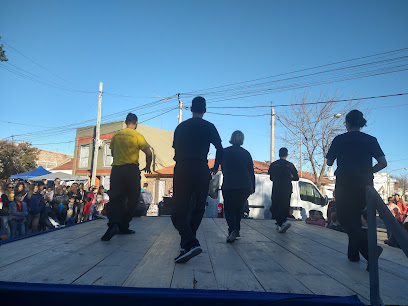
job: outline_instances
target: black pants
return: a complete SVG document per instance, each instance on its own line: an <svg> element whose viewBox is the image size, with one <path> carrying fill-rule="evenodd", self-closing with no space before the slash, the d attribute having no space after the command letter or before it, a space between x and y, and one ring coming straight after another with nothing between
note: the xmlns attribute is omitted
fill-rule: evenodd
<svg viewBox="0 0 408 306"><path fill-rule="evenodd" d="M272 191L272 205L271 207L272 219L276 220L277 223L280 227L286 221L289 215L290 205L290 201L292 190L292 185L284 186L278 185L274 183Z"/></svg>
<svg viewBox="0 0 408 306"><path fill-rule="evenodd" d="M336 198L336 208L338 220L349 238L348 253L348 258L353 261L359 260L359 252L368 261L368 243L367 230L362 229L361 218L363 211L366 206L366 192L365 190L367 185L373 185L372 180L362 180L341 178L337 178L335 190Z"/></svg>
<svg viewBox="0 0 408 306"><path fill-rule="evenodd" d="M246 201L250 194L249 190L243 189L233 189L229 190L222 190L224 200L224 204L225 216L228 226L228 234L235 230L239 232L240 230L240 223L243 213L243 209Z"/></svg>
<svg viewBox="0 0 408 306"><path fill-rule="evenodd" d="M174 226L178 231L181 237L181 247L185 249L189 249L194 246L199 246L199 242L196 237L196 232L202 220L205 210L205 204L208 192L209 184L211 177L207 163L199 161L184 161L182 162L177 162L174 169L173 186L173 201L171 218Z"/></svg>
<svg viewBox="0 0 408 306"><path fill-rule="evenodd" d="M110 182L110 195L109 193L110 200L107 204L106 210L108 219L109 219L108 226L116 224L118 225L120 231L125 231L129 228L129 224L133 217L137 206L138 205L141 191L140 180L140 171L137 164L125 164L127 165L113 166L112 168Z"/></svg>

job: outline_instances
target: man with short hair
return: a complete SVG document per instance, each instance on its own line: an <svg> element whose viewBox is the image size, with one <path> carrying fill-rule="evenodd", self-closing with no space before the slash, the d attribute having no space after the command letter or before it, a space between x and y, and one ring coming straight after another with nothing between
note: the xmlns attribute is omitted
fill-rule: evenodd
<svg viewBox="0 0 408 306"><path fill-rule="evenodd" d="M173 198L172 214L171 216L173 224L178 231L181 237L181 248L180 253L175 259L175 263L185 263L202 252L199 242L196 237L196 232L202 220L205 210L205 203L211 178L210 170L208 164L207 157L211 143L216 147L216 155L214 167L211 170L213 173L217 172L221 161L223 148L221 144L221 140L217 130L213 124L203 119L204 114L206 111L206 100L202 97L197 97L192 100L191 112L193 117L179 124L174 133L173 147L175 150L175 158L176 164L174 169L173 184L174 191Z"/></svg>
<svg viewBox="0 0 408 306"><path fill-rule="evenodd" d="M129 224L133 217L139 201L141 189L140 182L140 171L144 171L151 174L152 153L149 145L141 134L135 131L138 124L138 119L135 114L129 113L125 119L126 128L121 130L114 134L111 141L110 147L113 158L112 168L110 180L110 201L107 205L106 210L109 221L107 231L101 238L102 241L109 241L115 234L133 234L136 232L129 229ZM146 165L144 169L139 170L139 150L144 152L146 156Z"/></svg>
<svg viewBox="0 0 408 306"><path fill-rule="evenodd" d="M298 181L299 177L296 169L294 165L286 160L288 156L288 149L283 147L279 151L279 155L280 159L272 163L269 168L268 173L270 175L270 179L273 183L272 192L272 205L271 207L272 217L276 222L276 229L281 233L285 233L286 231L291 225L287 219L289 215L290 205L290 200L292 192L292 181Z"/></svg>
<svg viewBox="0 0 408 306"><path fill-rule="evenodd" d="M141 194L142 200L143 198L143 202L146 206L146 209L148 209L153 199L153 197L150 191L150 190L146 189L148 188L148 183L145 182L143 185L143 190Z"/></svg>

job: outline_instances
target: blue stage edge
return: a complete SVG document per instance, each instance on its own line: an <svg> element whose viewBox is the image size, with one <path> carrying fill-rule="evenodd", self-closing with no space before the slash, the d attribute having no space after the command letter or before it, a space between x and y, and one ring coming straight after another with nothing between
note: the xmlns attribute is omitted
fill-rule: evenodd
<svg viewBox="0 0 408 306"><path fill-rule="evenodd" d="M30 283L0 282L0 299L8 305L28 305L33 306L42 305L88 305L108 306L127 305L208 305L289 305L363 305L356 295L341 297L317 295L257 292L214 290L176 289L158 288L138 288L103 286L75 285L45 284Z"/></svg>

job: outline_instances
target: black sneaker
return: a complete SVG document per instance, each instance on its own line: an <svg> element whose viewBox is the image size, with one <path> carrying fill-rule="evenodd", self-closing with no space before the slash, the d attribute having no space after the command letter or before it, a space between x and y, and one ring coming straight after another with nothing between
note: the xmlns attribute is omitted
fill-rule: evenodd
<svg viewBox="0 0 408 306"><path fill-rule="evenodd" d="M235 239L236 240L242 239L241 238L239 231Z"/></svg>
<svg viewBox="0 0 408 306"><path fill-rule="evenodd" d="M186 250L182 248L180 248L179 255L175 258L174 259L175 262L178 258L186 253Z"/></svg>
<svg viewBox="0 0 408 306"><path fill-rule="evenodd" d="M117 225L115 224L116 225L109 226L107 230L103 236L101 238L102 241L109 241L114 235L118 234L119 230Z"/></svg>
<svg viewBox="0 0 408 306"><path fill-rule="evenodd" d="M234 232L233 230L227 238L226 241L227 243L231 243L235 241L238 234L238 231L234 230Z"/></svg>
<svg viewBox="0 0 408 306"><path fill-rule="evenodd" d="M128 229L126 230L122 230L124 231L119 230L118 234L120 235L135 234L135 231L133 230Z"/></svg>
<svg viewBox="0 0 408 306"><path fill-rule="evenodd" d="M181 251L178 257L177 256L174 260L175 263L185 263L189 261L192 258L198 255L202 252L202 248L200 246L196 246L194 247L193 247L188 250Z"/></svg>

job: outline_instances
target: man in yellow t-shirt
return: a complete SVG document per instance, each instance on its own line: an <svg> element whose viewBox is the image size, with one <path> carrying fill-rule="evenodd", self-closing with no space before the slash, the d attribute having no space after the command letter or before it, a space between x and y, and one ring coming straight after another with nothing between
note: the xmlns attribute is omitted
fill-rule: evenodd
<svg viewBox="0 0 408 306"><path fill-rule="evenodd" d="M129 229L129 224L134 214L139 201L141 189L140 181L139 158L139 150L143 151L146 156L146 167L140 171L151 173L152 152L149 145L141 134L135 131L139 120L135 114L129 113L126 118L125 122L127 127L115 133L112 139L110 147L112 153L113 159L110 183L110 201L107 205L106 212L109 220L108 225L108 229L105 234L100 239L108 242L115 234L133 234L136 232Z"/></svg>

